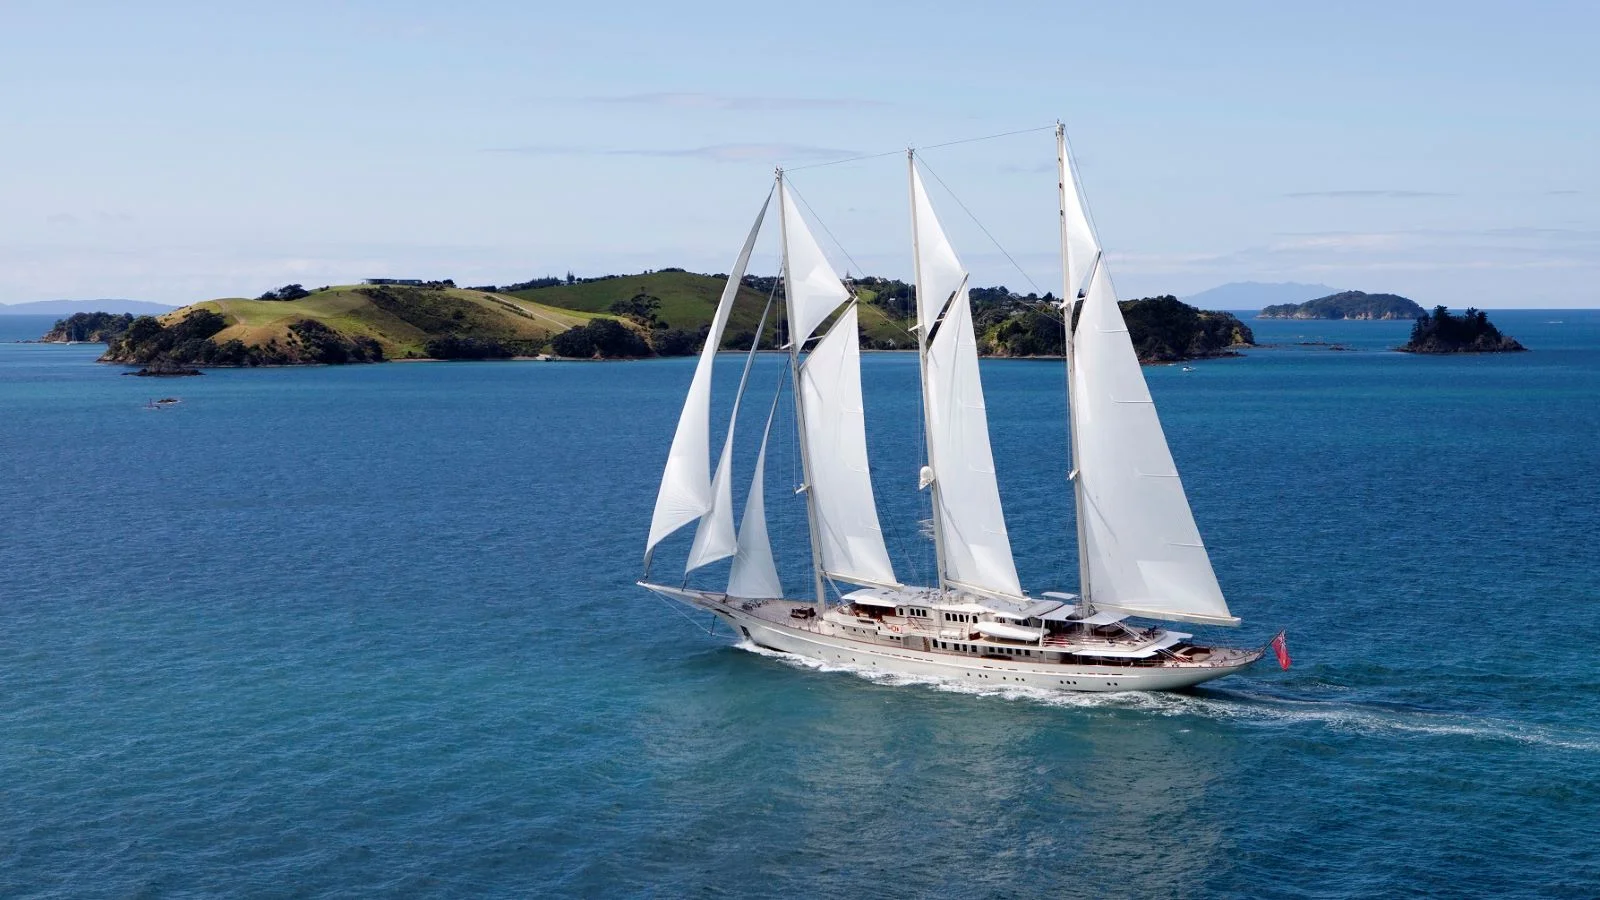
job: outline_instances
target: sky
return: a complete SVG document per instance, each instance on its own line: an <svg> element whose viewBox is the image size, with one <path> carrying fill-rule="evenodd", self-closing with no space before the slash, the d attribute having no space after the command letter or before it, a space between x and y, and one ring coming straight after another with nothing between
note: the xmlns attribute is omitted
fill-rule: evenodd
<svg viewBox="0 0 1600 900"><path fill-rule="evenodd" d="M0 303L112 296L179 304L220 296L251 296L292 281L312 287L376 277L453 278L462 285L673 267L724 273L782 164L838 269L907 278L911 266L904 147L919 146L935 205L976 284L1059 291L1052 123L1065 121L1097 228L1120 295L1189 294L1229 281L1297 281L1404 294L1428 306L1600 307L1600 54L1600 4L1544 2L988 2L630 3L608 2L115 2L0 0ZM751 271L775 271L778 251L766 238Z"/></svg>

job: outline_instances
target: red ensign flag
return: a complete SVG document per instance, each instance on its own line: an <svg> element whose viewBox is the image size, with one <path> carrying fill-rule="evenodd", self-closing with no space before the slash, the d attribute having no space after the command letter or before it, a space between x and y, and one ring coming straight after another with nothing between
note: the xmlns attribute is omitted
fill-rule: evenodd
<svg viewBox="0 0 1600 900"><path fill-rule="evenodd" d="M1281 631L1271 640L1270 645L1274 651L1281 668L1284 670L1289 670L1292 661L1286 645L1286 633Z"/></svg>

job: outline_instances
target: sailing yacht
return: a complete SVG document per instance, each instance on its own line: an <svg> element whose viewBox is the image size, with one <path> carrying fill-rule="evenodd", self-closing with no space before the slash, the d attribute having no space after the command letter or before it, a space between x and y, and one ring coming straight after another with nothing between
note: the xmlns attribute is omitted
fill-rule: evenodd
<svg viewBox="0 0 1600 900"><path fill-rule="evenodd" d="M989 685L1072 691L1170 690L1237 673L1260 659L1266 651L1206 645L1162 623L1234 624L1183 490L1074 176L1063 127L1056 127L1059 204L1070 438L1069 482L1075 503L1079 590L1029 595L1020 584L997 485L965 270L936 216L912 150L907 154L926 461L917 480L931 495L937 584L905 585L894 572L879 521L870 472L862 398L857 300L832 268L798 210L781 169L728 277L678 422L651 522L641 587L714 614L746 641L764 648L864 669ZM734 525L732 479L733 433L755 351L747 355L727 433L713 472L710 462L711 368L754 245L775 196L781 233L788 361L812 560L810 597L785 596L768 533L764 497L765 454L779 404L769 409L739 526ZM660 541L690 523L698 523L681 587L649 580L651 559ZM722 591L689 586L687 573L731 556L730 579ZM773 308L770 299L756 342Z"/></svg>

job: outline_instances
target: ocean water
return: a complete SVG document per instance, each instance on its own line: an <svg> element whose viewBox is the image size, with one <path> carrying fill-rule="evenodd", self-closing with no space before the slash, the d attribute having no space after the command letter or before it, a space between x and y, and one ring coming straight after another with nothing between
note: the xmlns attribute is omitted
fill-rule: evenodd
<svg viewBox="0 0 1600 900"><path fill-rule="evenodd" d="M1219 578L1244 626L1203 636L1252 646L1287 628L1294 668L1266 665L1186 694L1056 696L841 672L758 651L634 587L654 490L692 362L421 364L245 371L154 381L95 364L95 346L0 345L0 896L474 896L1097 897L1600 896L1600 569L1593 548L1600 524L1600 311L1496 312L1493 319L1534 353L1431 359L1383 351L1404 340L1404 323L1252 322L1265 347L1242 358L1146 370ZM1024 584L1033 590L1074 587L1060 363L992 360L983 365L1001 482ZM905 354L868 354L864 362L878 499L901 574L926 578L932 550L918 532L916 360ZM769 458L768 501L786 580L805 584L792 436L779 429ZM739 491L781 365L759 359L741 421ZM685 534L662 546L655 574L672 579L689 541ZM50 322L0 317L0 341L37 336ZM739 368L729 356L718 373L719 404L726 408ZM147 411L146 400L170 394L183 403Z"/></svg>

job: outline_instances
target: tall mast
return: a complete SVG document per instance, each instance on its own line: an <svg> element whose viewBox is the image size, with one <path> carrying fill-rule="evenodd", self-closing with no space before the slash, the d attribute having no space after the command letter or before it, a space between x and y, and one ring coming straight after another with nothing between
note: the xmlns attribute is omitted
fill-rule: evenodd
<svg viewBox="0 0 1600 900"><path fill-rule="evenodd" d="M922 319L924 285L921 276L922 271L916 197L914 149L907 148L909 194L910 199L914 265L913 274L916 292L914 305L917 315L916 331L918 340L919 380L924 427L924 443L928 458L928 465L934 476L930 483L932 515L938 585L941 595L946 591L946 566L941 507L940 485L935 464L928 399L927 370L928 333L933 323ZM933 308L936 298L928 298L928 307Z"/></svg>
<svg viewBox="0 0 1600 900"><path fill-rule="evenodd" d="M1076 190L1070 179L1064 124L1058 121L1056 132L1058 160L1058 207L1063 286L1061 307L1064 319L1065 341L1064 345L1069 414L1069 480L1072 484L1074 493L1076 537L1077 541L1080 597L1079 617L1087 617L1092 609L1090 594L1090 568L1088 558L1082 473L1078 469L1079 411L1074 386L1076 311L1078 305L1077 286L1071 284L1066 207L1068 189Z"/></svg>
<svg viewBox="0 0 1600 900"><path fill-rule="evenodd" d="M805 340L804 336L797 337L791 329L789 336L790 366L795 410L801 453L803 484L808 520L808 533L813 562L815 596L819 614L826 610L825 578L817 529L817 517L812 489L812 479L801 385L799 379L800 345ZM787 198L783 183L783 169L777 168L776 175L780 208L779 215L782 252L782 268L786 305L790 300L791 280L786 208Z"/></svg>

